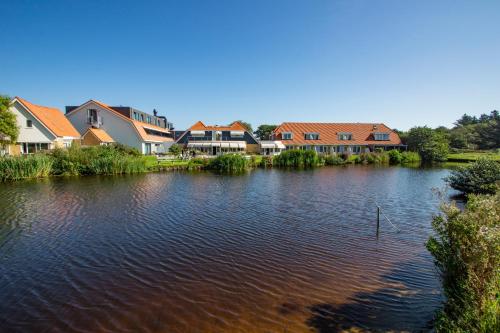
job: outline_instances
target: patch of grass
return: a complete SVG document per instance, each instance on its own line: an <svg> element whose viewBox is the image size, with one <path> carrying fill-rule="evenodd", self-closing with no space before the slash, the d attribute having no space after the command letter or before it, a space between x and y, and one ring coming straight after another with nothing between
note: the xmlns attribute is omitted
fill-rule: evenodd
<svg viewBox="0 0 500 333"><path fill-rule="evenodd" d="M464 152L462 153L454 153L448 154L447 159L450 162L472 162L476 161L481 158L486 158L498 161L500 161L500 153L490 152Z"/></svg>
<svg viewBox="0 0 500 333"><path fill-rule="evenodd" d="M0 158L0 181L6 181L46 177L53 171L53 159L45 155L27 155L29 156L11 157L4 157Z"/></svg>

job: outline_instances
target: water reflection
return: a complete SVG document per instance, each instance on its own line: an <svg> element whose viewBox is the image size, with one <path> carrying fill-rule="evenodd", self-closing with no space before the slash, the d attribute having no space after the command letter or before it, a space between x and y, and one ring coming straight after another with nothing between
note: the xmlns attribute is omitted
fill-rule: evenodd
<svg viewBox="0 0 500 333"><path fill-rule="evenodd" d="M336 332L341 329L400 330L415 331L424 330L436 307L440 304L439 285L430 256L425 252L424 243L430 232L430 217L436 212L438 200L429 189L441 186L446 170L434 169L376 168L358 166L299 171L260 170L234 177L205 173L165 173L117 177L90 177L7 184L0 188L0 293L0 327L8 331L53 331L236 332ZM371 199L376 199L402 231L398 233L383 223L379 239L375 238L375 208Z"/></svg>

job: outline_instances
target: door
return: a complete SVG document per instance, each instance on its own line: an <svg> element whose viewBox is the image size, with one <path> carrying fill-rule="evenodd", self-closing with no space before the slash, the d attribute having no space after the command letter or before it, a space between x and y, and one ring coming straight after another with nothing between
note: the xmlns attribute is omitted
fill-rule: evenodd
<svg viewBox="0 0 500 333"><path fill-rule="evenodd" d="M217 147L213 146L212 149L212 155L215 155L213 156L217 155Z"/></svg>
<svg viewBox="0 0 500 333"><path fill-rule="evenodd" d="M145 153L146 155L150 155L151 153L151 143L145 143Z"/></svg>

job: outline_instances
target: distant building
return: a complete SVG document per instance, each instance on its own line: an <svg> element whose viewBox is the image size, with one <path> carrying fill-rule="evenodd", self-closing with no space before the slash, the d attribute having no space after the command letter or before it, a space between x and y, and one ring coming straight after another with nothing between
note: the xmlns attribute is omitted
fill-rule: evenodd
<svg viewBox="0 0 500 333"><path fill-rule="evenodd" d="M190 150L198 151L207 155L219 155L227 153L259 153L259 142L241 123L235 122L228 126L206 126L203 122L199 121L178 137L176 142L181 145Z"/></svg>
<svg viewBox="0 0 500 333"><path fill-rule="evenodd" d="M108 144L110 139L114 141L137 149L143 154L151 154L167 152L169 147L174 141L170 131L171 123L167 122L166 118L161 116L157 116L156 111L152 115L130 107L118 106L120 107L109 106L103 103L93 100L89 101L79 106L66 106L66 116L78 131L83 135L87 144ZM99 129L99 131L89 130L90 129Z"/></svg>
<svg viewBox="0 0 500 333"><path fill-rule="evenodd" d="M55 108L37 105L19 97L15 97L11 103L10 111L16 115L19 132L17 143L14 145L9 145L8 150L6 153L10 155L29 154L56 148L68 147L75 141L79 144L81 138L80 134L64 115L62 112Z"/></svg>
<svg viewBox="0 0 500 333"><path fill-rule="evenodd" d="M386 150L407 147L402 144L399 135L384 124L364 123L311 123L285 122L276 128L272 135L273 139L280 140L285 145L287 149L310 149L315 150L319 153L352 153L356 154L381 149Z"/></svg>

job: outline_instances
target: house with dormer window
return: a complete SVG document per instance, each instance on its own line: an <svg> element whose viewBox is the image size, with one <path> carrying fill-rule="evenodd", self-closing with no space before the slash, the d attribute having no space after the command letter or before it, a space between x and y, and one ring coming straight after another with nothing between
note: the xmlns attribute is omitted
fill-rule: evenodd
<svg viewBox="0 0 500 333"><path fill-rule="evenodd" d="M260 148L258 140L239 122L235 122L230 125L223 126L215 125L206 125L202 122L198 121L182 134L180 134L176 142L189 150L199 152L206 155L214 156L229 153L258 153Z"/></svg>
<svg viewBox="0 0 500 333"><path fill-rule="evenodd" d="M285 145L287 149L311 149L315 150L319 153L331 154L332 153L352 153L356 154L381 149L385 150L405 148L400 139L397 133L392 130L384 124L364 123L309 123L285 122L275 129L272 136L273 140L279 140Z"/></svg>
<svg viewBox="0 0 500 333"><path fill-rule="evenodd" d="M168 123L165 117L158 116L156 110L153 111L153 115L143 112L131 107L121 106L110 106L101 102L93 100L90 100L79 106L66 106L66 117L77 130L84 137L83 144L88 145L99 145L108 144L116 142L138 149L141 153L147 155L152 154L165 153L174 142L171 131L172 125Z"/></svg>

